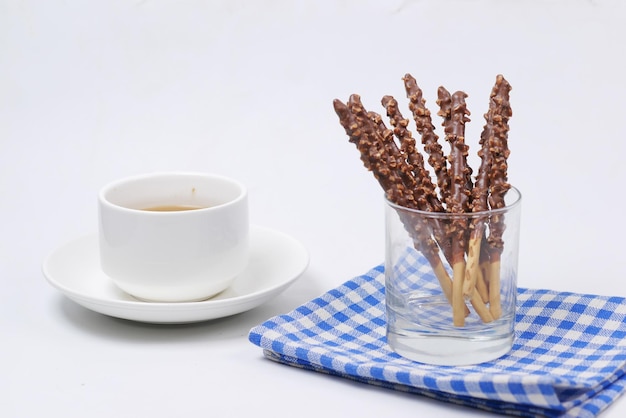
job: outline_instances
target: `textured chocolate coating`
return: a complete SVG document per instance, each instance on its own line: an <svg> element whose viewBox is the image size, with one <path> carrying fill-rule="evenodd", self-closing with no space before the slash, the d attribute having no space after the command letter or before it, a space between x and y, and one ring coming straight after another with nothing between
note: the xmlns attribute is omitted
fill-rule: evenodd
<svg viewBox="0 0 626 418"><path fill-rule="evenodd" d="M469 208L470 197L472 186L471 176L472 170L467 163L468 150L469 148L465 143L465 123L470 121L467 116L471 113L467 110L465 100L466 94L460 91L456 92L452 95L443 87L438 88L438 103L440 107L440 111L438 114L444 118L443 124L446 138L450 145L449 161L450 165L449 174L451 179L448 211L456 213L467 212Z"/></svg>
<svg viewBox="0 0 626 418"><path fill-rule="evenodd" d="M403 79L407 97L409 100L409 109L411 110L416 126L416 130L421 136L421 141L428 156L428 163L433 168L437 181L441 195L441 199L444 204L447 201L450 188L450 179L448 174L447 161L441 145L438 143L438 137L435 133L430 111L426 108L422 91L417 84L415 78L410 74L406 74Z"/></svg>
<svg viewBox="0 0 626 418"><path fill-rule="evenodd" d="M361 132L360 147L361 156L367 159L373 173L385 191L389 200L403 206L414 207L414 200L411 192L406 189L400 177L396 171L392 159L384 145L384 141L383 136L361 103L360 96L354 94L351 95L347 104L348 108L352 114L357 125Z"/></svg>
<svg viewBox="0 0 626 418"><path fill-rule="evenodd" d="M355 144L360 152L362 162L368 171L372 171L372 166L366 151L370 149L364 142L362 136L362 131L360 130L355 118L348 108L346 104L337 99L333 100L333 106L341 124L349 138L349 142Z"/></svg>
<svg viewBox="0 0 626 418"><path fill-rule="evenodd" d="M389 147L384 146L385 137L389 135L375 125L376 115L365 110L358 95L353 94L346 105L337 99L332 102L341 124L349 137L349 141L355 144L360 153L362 162L367 169L373 173L390 201L404 207L415 207L415 202L412 196L412 191L406 188L396 170L390 169L388 164L393 160L389 152ZM434 265L441 264L438 247L432 238L430 229L425 227L423 222L413 222L407 219L402 219L414 242L415 248L423 253L426 258Z"/></svg>
<svg viewBox="0 0 626 418"><path fill-rule="evenodd" d="M504 196L511 187L508 181L508 165L507 160L510 153L508 146L508 134L509 128L508 121L512 115L512 111L509 101L510 85L502 75L498 75L492 94L491 100L493 108L493 133L488 139L488 145L491 156L491 166L489 172L489 195L488 202L491 209L501 208L505 206ZM503 215L492 217L488 241L492 255L498 255L502 252L503 246L502 236L505 228Z"/></svg>
<svg viewBox="0 0 626 418"><path fill-rule="evenodd" d="M355 115L346 104L335 98L333 105L340 122L349 138L349 142L355 144L360 154L361 160L367 170L372 172L385 192L389 194L387 191L391 189L392 185L389 177L384 170L380 172L382 168L380 162L380 158L377 154L375 148L376 145L365 131L361 123L357 119ZM360 103L359 96L353 95L349 100Z"/></svg>
<svg viewBox="0 0 626 418"><path fill-rule="evenodd" d="M490 93L489 106L488 112L484 114L485 124L482 131L479 143L481 147L477 154L481 161L471 195L471 206L472 212L478 212L487 211L489 207L488 199L489 195L490 175L493 157L490 146L493 142L494 130L494 118L498 110L495 99L498 91L498 85L495 85ZM484 225L485 219L478 218L472 227L472 237L478 238L483 235Z"/></svg>
<svg viewBox="0 0 626 418"><path fill-rule="evenodd" d="M472 169L467 165L468 147L465 142L465 124L470 120L465 101L467 95L460 90L451 95L443 86L438 91L439 114L443 119L445 138L451 148L446 157L435 133L430 114L415 79L407 73L403 79L411 111L431 166L437 178L437 187L432 180L421 155L416 146L416 142L408 128L409 120L404 118L399 110L397 101L390 95L381 99L393 129L388 128L380 115L364 108L358 95L351 95L346 105L337 99L333 102L335 110L351 142L357 146L363 163L373 174L385 191L388 200L400 206L434 212L444 212L461 214L505 207L504 196L511 186L507 183L508 134L508 121L512 114L509 102L510 84L499 74L490 96L489 110L485 115L486 124L480 138L481 149L477 152L481 160L475 184L471 181ZM469 298L476 312L485 323L501 316L500 295L500 255L503 248L504 218L502 214L476 220L470 224L463 216L454 216L449 223L435 219L425 220L416 213L398 210L401 221L413 240L414 247L428 259L453 309L453 324L463 326L465 317L469 312L465 304L465 298ZM453 277L451 281L439 255L440 249L452 267ZM484 228L489 221L489 229Z"/></svg>
<svg viewBox="0 0 626 418"><path fill-rule="evenodd" d="M493 117L492 106L493 100L490 100L490 109L484 116L487 122L481 134L480 142L481 148L478 153L481 162L478 171L472 192L472 212L487 211L488 209L489 174L492 158L489 148L490 139L493 135Z"/></svg>
<svg viewBox="0 0 626 418"><path fill-rule="evenodd" d="M404 118L399 110L397 101L391 96L383 96L381 102L386 109L391 124L394 128L394 133L400 141L403 158L406 161L416 181L414 195L418 209L431 212L443 212L444 208L437 194L429 172L425 167L423 158L416 148L416 142L411 133L407 128L409 120ZM438 220L432 219L430 222L435 240L439 245L446 258L450 260L451 254L451 247L444 227Z"/></svg>
<svg viewBox="0 0 626 418"><path fill-rule="evenodd" d="M404 118L399 110L397 101L391 96L386 95L381 101L386 110L391 124L394 128L393 132L400 142L400 147L403 158L408 164L408 166L416 182L416 190L415 197L420 210L441 212L444 208L436 193L435 185L432 182L430 174L424 164L424 160L421 154L416 148L416 142L411 133L407 128L409 120Z"/></svg>
<svg viewBox="0 0 626 418"><path fill-rule="evenodd" d="M449 174L451 180L449 197L447 202L447 211L453 213L464 213L468 211L471 191L471 169L467 164L468 147L465 143L465 123L469 121L469 112L466 107L465 100L466 94L462 92L457 92L452 96L445 88L439 87L437 104L441 107L438 113L444 119L443 123L446 139L450 145L449 161L450 165ZM450 223L449 232L452 243L452 256L453 262L458 262L464 259L467 240L467 221L462 218L457 218Z"/></svg>
<svg viewBox="0 0 626 418"><path fill-rule="evenodd" d="M419 191L418 180L414 177L411 165L408 162L406 156L400 148L396 144L393 131L387 128L380 114L369 110L368 115L378 133L378 137L381 142L388 167L393 171L403 185L405 192L407 201L406 206L413 208L422 209L423 205L420 201L425 199L419 196Z"/></svg>

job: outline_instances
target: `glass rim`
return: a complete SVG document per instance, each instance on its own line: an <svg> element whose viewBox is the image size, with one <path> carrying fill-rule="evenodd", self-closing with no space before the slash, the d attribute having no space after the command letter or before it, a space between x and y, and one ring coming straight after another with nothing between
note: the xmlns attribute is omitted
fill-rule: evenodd
<svg viewBox="0 0 626 418"><path fill-rule="evenodd" d="M385 194L384 199L387 205L397 210L401 210L417 214L424 217L439 218L448 218L452 217L459 218L471 218L489 216L506 213L520 206L522 198L521 191L512 185L505 196L509 194L509 192L513 191L515 195L512 202L501 208L484 210L485 211L456 213L448 212L443 212L427 211L403 206L390 201Z"/></svg>

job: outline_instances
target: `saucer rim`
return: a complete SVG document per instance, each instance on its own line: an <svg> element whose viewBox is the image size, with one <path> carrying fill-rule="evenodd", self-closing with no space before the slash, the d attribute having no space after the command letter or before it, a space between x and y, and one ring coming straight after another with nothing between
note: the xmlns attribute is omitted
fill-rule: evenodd
<svg viewBox="0 0 626 418"><path fill-rule="evenodd" d="M61 256L62 251L83 241L92 247L85 251L94 251L97 247L97 233L87 234L69 241L58 247L45 258L42 264L42 272L47 282L71 300L88 309L109 316L140 322L170 324L199 322L234 315L254 308L266 302L283 291L301 276L308 267L310 260L310 256L306 248L294 238L282 232L266 227L255 225L250 225L251 251L258 251L262 249L254 246L254 239L262 237L280 240L282 245L286 245L301 258L299 266L294 272L287 274L277 282L251 292L220 299L211 298L200 301L178 302L154 302L137 300L127 300L108 297L100 297L75 290L51 273L51 264L56 258ZM184 319L174 317L170 319L164 318L160 315L161 319L149 318L151 312L161 314L167 311L175 314L192 316ZM225 313L212 312L230 307ZM141 312L140 318L136 315L131 315L131 311ZM237 279L223 292L227 291L237 283ZM255 266L251 265L244 271L248 271ZM98 305L104 309L95 309Z"/></svg>

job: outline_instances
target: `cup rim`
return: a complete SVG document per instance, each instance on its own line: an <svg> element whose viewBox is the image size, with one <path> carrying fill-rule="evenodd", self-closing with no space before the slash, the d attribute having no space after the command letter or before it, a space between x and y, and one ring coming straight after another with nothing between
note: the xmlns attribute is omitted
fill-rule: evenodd
<svg viewBox="0 0 626 418"><path fill-rule="evenodd" d="M193 213L195 214L200 213L219 210L223 208L237 203L247 198L248 191L246 186L240 181L228 176L206 172L184 171L157 171L159 172L145 173L133 175L116 179L104 185L100 190L98 194L98 199L101 204L118 210L127 211L133 213L140 213L146 216L188 216ZM239 195L235 198L224 203L202 208L195 209L191 211L150 211L124 206L111 202L106 196L109 191L126 183L152 178L158 177L201 177L222 180L230 183L236 186L240 191Z"/></svg>
<svg viewBox="0 0 626 418"><path fill-rule="evenodd" d="M411 208L394 203L389 200L385 194L384 199L387 205L397 210L401 210L425 217L438 218L473 218L485 216L491 216L499 214L504 214L520 206L522 199L522 194L516 187L511 186L507 193L513 191L515 195L513 201L502 208L490 209L484 211L459 213L427 211Z"/></svg>

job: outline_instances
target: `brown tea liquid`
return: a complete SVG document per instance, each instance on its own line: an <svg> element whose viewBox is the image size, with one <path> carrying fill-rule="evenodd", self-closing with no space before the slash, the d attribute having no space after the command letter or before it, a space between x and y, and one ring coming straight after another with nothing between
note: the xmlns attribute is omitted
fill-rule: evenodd
<svg viewBox="0 0 626 418"><path fill-rule="evenodd" d="M141 209L147 211L164 212L177 211L185 211L201 209L205 208L201 206L185 205L160 205Z"/></svg>

